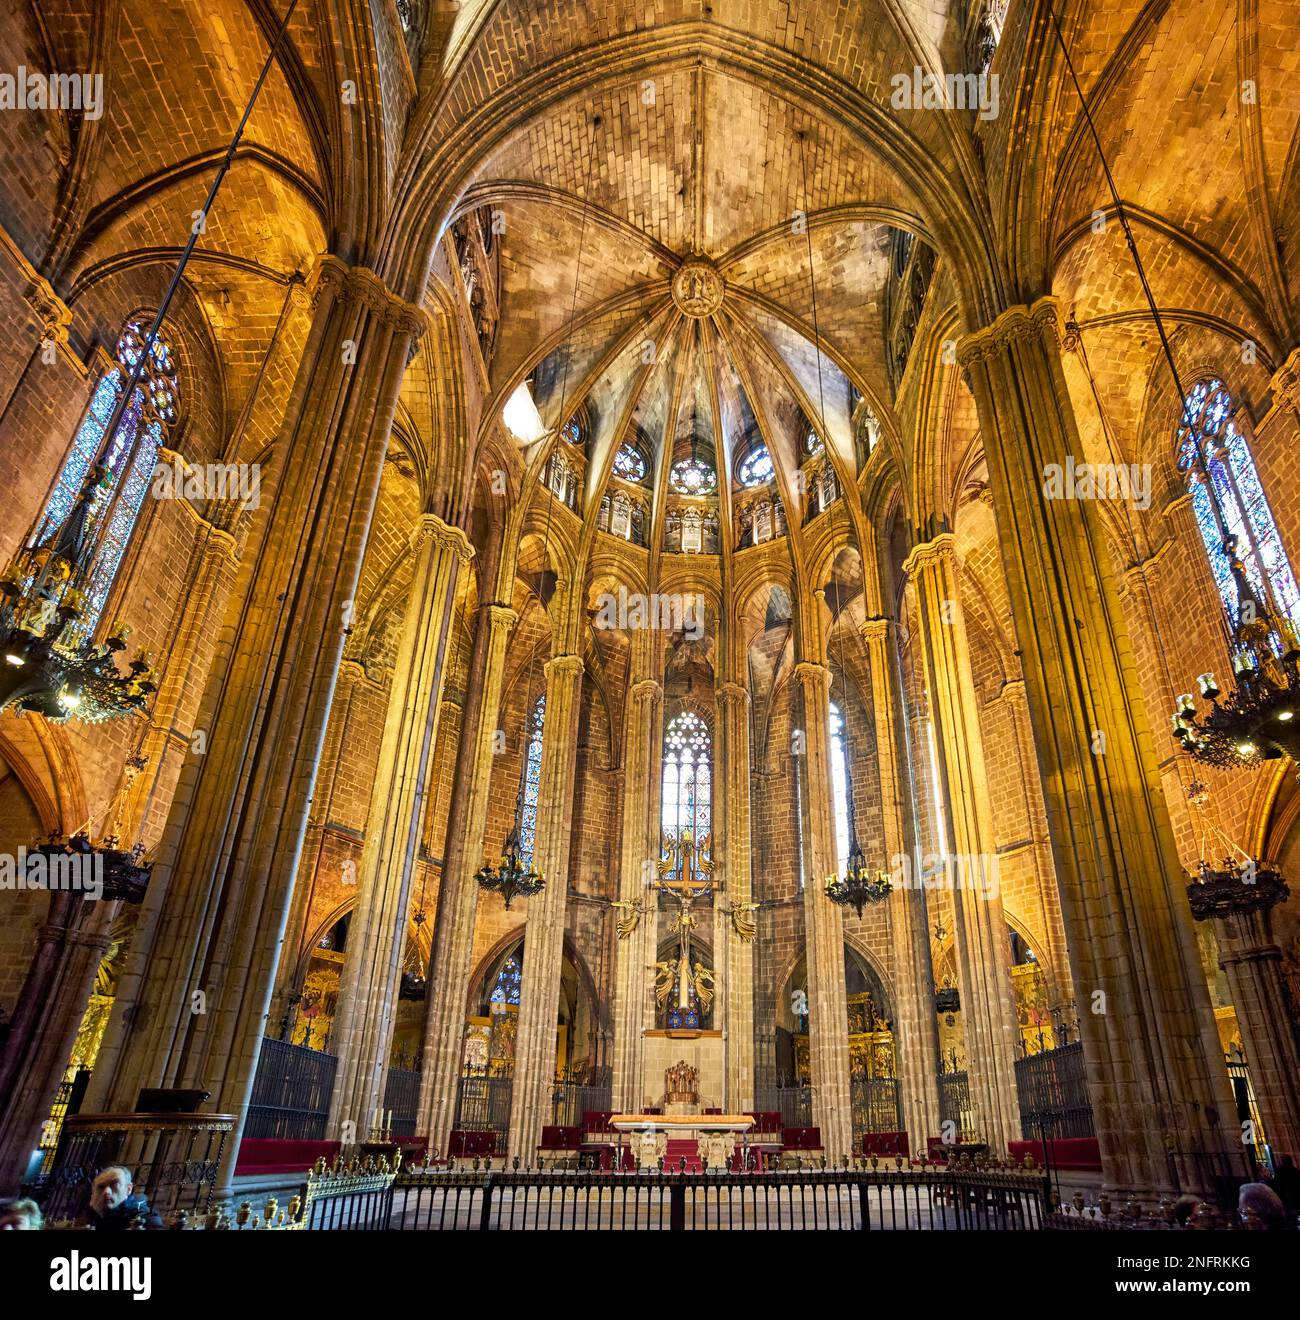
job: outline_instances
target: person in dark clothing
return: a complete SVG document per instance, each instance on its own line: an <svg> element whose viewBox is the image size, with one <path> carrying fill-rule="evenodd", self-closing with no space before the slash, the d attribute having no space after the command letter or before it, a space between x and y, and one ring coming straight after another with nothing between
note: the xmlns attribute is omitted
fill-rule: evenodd
<svg viewBox="0 0 1300 1320"><path fill-rule="evenodd" d="M1272 1180L1273 1188L1284 1204L1289 1220L1292 1224L1300 1214L1300 1174L1290 1154L1282 1157Z"/></svg>
<svg viewBox="0 0 1300 1320"><path fill-rule="evenodd" d="M108 1166L97 1174L92 1184L89 1202L83 1223L84 1227L104 1231L121 1231L138 1227L148 1229L160 1229L164 1227L160 1217L150 1209L147 1198L133 1194L133 1176L130 1170L122 1166Z"/></svg>

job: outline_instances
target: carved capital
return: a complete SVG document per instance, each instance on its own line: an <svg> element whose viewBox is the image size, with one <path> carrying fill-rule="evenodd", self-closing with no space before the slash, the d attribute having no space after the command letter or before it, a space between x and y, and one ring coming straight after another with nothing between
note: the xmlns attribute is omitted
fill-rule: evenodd
<svg viewBox="0 0 1300 1320"><path fill-rule="evenodd" d="M860 633L864 640L870 644L883 644L888 642L893 621L883 616L878 616L863 620L859 626Z"/></svg>
<svg viewBox="0 0 1300 1320"><path fill-rule="evenodd" d="M581 656L574 654L562 654L551 658L544 663L543 668L548 680L565 676L580 677L583 672L584 666Z"/></svg>
<svg viewBox="0 0 1300 1320"><path fill-rule="evenodd" d="M1050 294L1039 299L1030 306L1018 305L1004 310L991 325L963 337L958 344L958 363L964 367L982 362L1005 352L1012 344L1026 339L1048 335L1059 345L1064 342L1065 335L1059 299Z"/></svg>
<svg viewBox="0 0 1300 1320"><path fill-rule="evenodd" d="M441 549L456 554L464 564L473 558L475 551L464 531L447 523L435 514L425 513L420 516L410 538L410 547L418 553L427 540L436 541Z"/></svg>
<svg viewBox="0 0 1300 1320"><path fill-rule="evenodd" d="M826 665L819 662L807 661L800 661L794 668L795 675L805 686L814 686L820 684L828 693L831 683L831 671Z"/></svg>
<svg viewBox="0 0 1300 1320"><path fill-rule="evenodd" d="M716 689L716 696L718 701L723 704L733 704L741 706L747 706L750 700L750 694L744 686L738 683L727 681L718 685Z"/></svg>
<svg viewBox="0 0 1300 1320"><path fill-rule="evenodd" d="M483 607L490 627L506 630L512 629L518 618L518 614L512 607L495 603L489 603Z"/></svg>
<svg viewBox="0 0 1300 1320"><path fill-rule="evenodd" d="M46 279L38 277L31 282L24 292L24 297L39 322L42 339L67 344L72 315L69 309Z"/></svg>
<svg viewBox="0 0 1300 1320"><path fill-rule="evenodd" d="M656 701L662 696L662 687L655 679L646 678L635 683L631 688L629 694L635 702Z"/></svg>
<svg viewBox="0 0 1300 1320"><path fill-rule="evenodd" d="M950 532L945 532L928 541L916 545L905 560L901 570L909 577L930 566L941 563L945 560L955 561L955 535Z"/></svg>

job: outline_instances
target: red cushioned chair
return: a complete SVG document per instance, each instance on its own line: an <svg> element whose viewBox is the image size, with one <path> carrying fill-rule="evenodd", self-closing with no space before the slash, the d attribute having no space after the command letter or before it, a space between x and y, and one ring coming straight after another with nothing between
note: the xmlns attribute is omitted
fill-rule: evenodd
<svg viewBox="0 0 1300 1320"><path fill-rule="evenodd" d="M566 1125L562 1126L543 1126L539 1148L539 1152L574 1152L582 1149L582 1129L575 1125Z"/></svg>

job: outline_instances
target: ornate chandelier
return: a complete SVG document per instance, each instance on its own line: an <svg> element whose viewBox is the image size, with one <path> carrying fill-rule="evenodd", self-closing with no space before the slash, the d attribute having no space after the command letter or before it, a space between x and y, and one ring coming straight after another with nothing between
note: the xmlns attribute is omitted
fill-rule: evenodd
<svg viewBox="0 0 1300 1320"><path fill-rule="evenodd" d="M851 837L851 844L844 874L827 877L824 894L835 904L855 909L857 915L860 919L865 907L883 901L891 893L893 887L888 872L882 869L872 870L867 864L854 832Z"/></svg>
<svg viewBox="0 0 1300 1320"><path fill-rule="evenodd" d="M535 869L531 860L523 858L519 827L517 819L505 841L499 865L494 868L486 863L475 875L475 881L483 889L501 894L505 909L509 910L515 897L529 898L540 892L547 885L543 875Z"/></svg>
<svg viewBox="0 0 1300 1320"><path fill-rule="evenodd" d="M1190 873L1187 891L1192 914L1197 921L1266 911L1289 898L1289 887L1280 873L1273 867L1263 866L1238 846L1211 820L1208 809L1209 792L1205 785L1195 781L1186 789L1189 802L1199 812L1201 820L1200 841L1201 858L1194 872ZM1210 850L1221 846L1225 849L1223 859L1216 865L1207 857Z"/></svg>
<svg viewBox="0 0 1300 1320"><path fill-rule="evenodd" d="M81 625L91 593L94 562L92 529L106 484L104 467L96 465L89 473L66 520L41 544L21 550L0 581L0 711L10 707L38 713L54 723L74 718L93 723L144 710L149 695L157 689L148 654L140 651L124 673L118 667L116 655L125 649L130 630L118 622L101 642L85 635Z"/></svg>
<svg viewBox="0 0 1300 1320"><path fill-rule="evenodd" d="M1188 753L1199 760L1221 767L1248 766L1285 756L1300 768L1300 639L1291 620L1260 603L1236 552L1236 538L1229 534L1223 544L1239 594L1239 619L1232 638L1231 661L1237 686L1224 697L1212 671L1198 676L1199 694L1211 704L1203 716L1198 716L1194 694L1181 694L1172 720L1173 734Z"/></svg>

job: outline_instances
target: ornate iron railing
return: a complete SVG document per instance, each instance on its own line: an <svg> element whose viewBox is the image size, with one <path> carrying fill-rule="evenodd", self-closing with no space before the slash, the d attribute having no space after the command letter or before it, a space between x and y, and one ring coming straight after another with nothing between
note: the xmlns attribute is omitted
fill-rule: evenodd
<svg viewBox="0 0 1300 1320"><path fill-rule="evenodd" d="M387 1075L383 1104L385 1111L391 1111L391 1135L398 1137L413 1137L417 1130L418 1106L420 1083L420 1071L398 1068L389 1068Z"/></svg>
<svg viewBox="0 0 1300 1320"><path fill-rule="evenodd" d="M976 1137L973 1110L970 1098L968 1072L962 1070L941 1071L938 1076L941 1123L953 1122L960 1142L973 1141Z"/></svg>
<svg viewBox="0 0 1300 1320"><path fill-rule="evenodd" d="M891 1077L873 1077L854 1075L851 1079L851 1101L854 1150L860 1149L864 1134L901 1131L903 1127L898 1079Z"/></svg>
<svg viewBox="0 0 1300 1320"><path fill-rule="evenodd" d="M263 1037L244 1133L244 1137L315 1140L327 1139L326 1127L337 1064L337 1056L269 1037Z"/></svg>
<svg viewBox="0 0 1300 1320"><path fill-rule="evenodd" d="M575 1126L580 1124L584 1113L610 1111L612 1103L612 1087L609 1081L593 1080L585 1074L579 1075L565 1074L555 1079L552 1092L552 1123L561 1126Z"/></svg>
<svg viewBox="0 0 1300 1320"><path fill-rule="evenodd" d="M1041 1228L1049 1207L1046 1178L1034 1173L970 1167L951 1170L885 1167L830 1170L683 1173L555 1171L470 1172L416 1171L400 1176L393 1186L387 1228L398 1230L505 1230L616 1229L662 1231L730 1229L1005 1230Z"/></svg>
<svg viewBox="0 0 1300 1320"><path fill-rule="evenodd" d="M512 1069L491 1064L483 1067L465 1066L459 1079L454 1128L459 1130L480 1131L494 1131L497 1135L497 1150L505 1150L508 1135L513 1081Z"/></svg>
<svg viewBox="0 0 1300 1320"><path fill-rule="evenodd" d="M1015 1070L1021 1121L1021 1135L1025 1140L1087 1137L1095 1135L1092 1107L1087 1088L1082 1042L1075 1041L1050 1050L1044 1050L1015 1060Z"/></svg>

